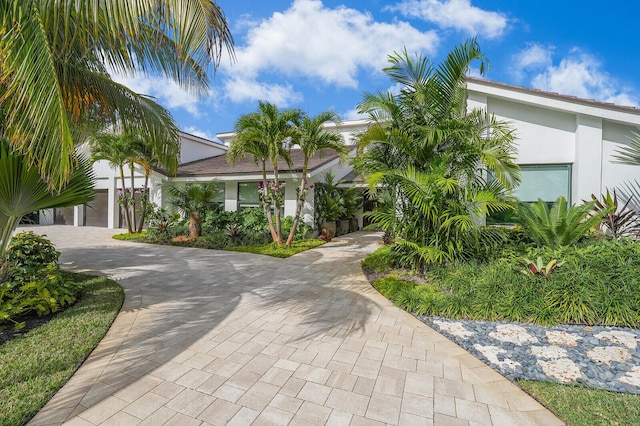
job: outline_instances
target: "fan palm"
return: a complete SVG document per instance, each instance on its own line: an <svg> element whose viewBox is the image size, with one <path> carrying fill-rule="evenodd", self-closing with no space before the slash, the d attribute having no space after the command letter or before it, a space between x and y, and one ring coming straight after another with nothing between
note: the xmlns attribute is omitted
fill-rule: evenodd
<svg viewBox="0 0 640 426"><path fill-rule="evenodd" d="M82 158L79 159L79 164L74 169L65 185L58 191L53 191L48 187L48 183L41 177L38 169L29 163L27 156L14 152L6 141L0 141L0 258L4 253L12 235L23 216L31 212L43 209L66 207L87 203L93 199L94 193L93 186L95 181L90 163Z"/></svg>
<svg viewBox="0 0 640 426"><path fill-rule="evenodd" d="M78 160L75 145L79 138L81 129L88 123L121 123L126 130L135 130L159 140L178 140L177 128L169 113L148 97L136 93L110 79L109 72L133 74L137 71L159 73L176 81L183 87L197 94L207 90L206 66L211 63L218 65L224 46L233 57L233 40L222 10L213 0L4 0L0 4L0 107L7 111L4 133L10 144L24 153L32 164L36 165L51 187L62 188Z"/></svg>
<svg viewBox="0 0 640 426"><path fill-rule="evenodd" d="M291 164L290 153L291 145L297 136L297 130L294 124L299 121L302 113L296 109L288 109L280 111L276 105L261 101L256 112L243 115L236 121L235 130L236 135L227 154L228 161L233 164L240 158L251 157L254 162L260 164L262 174L261 197L263 208L267 217L273 241L280 245L284 245L282 233L280 209L283 205L284 192L279 179L279 159L283 159L287 164ZM273 165L273 182L269 183L267 179L267 161ZM270 209L273 204L275 223Z"/></svg>
<svg viewBox="0 0 640 426"><path fill-rule="evenodd" d="M219 182L215 181L205 183L191 184L184 186L169 186L170 203L182 214L189 217L189 223L190 237L193 238L200 236L202 232L202 217L207 210L216 210L218 207L215 201L216 196L220 193L221 190Z"/></svg>
<svg viewBox="0 0 640 426"><path fill-rule="evenodd" d="M302 173L297 191L297 202L293 225L286 242L287 246L291 244L298 226L302 209L306 198L307 191L306 187L308 172L309 159L316 155L321 156L326 152L330 150L337 152L341 157L345 157L347 153L347 149L342 135L338 133L324 130L323 125L328 122L332 122L338 124L340 121L338 115L331 111L325 111L312 118L303 115L300 122L296 123L297 131L295 142L299 147L303 153L303 164Z"/></svg>
<svg viewBox="0 0 640 426"><path fill-rule="evenodd" d="M421 56L411 57L406 51L389 56L390 66L384 70L395 83L401 86L399 93L366 94L358 109L369 116L372 124L359 140L359 157L354 162L355 169L371 176L368 183L373 195L381 185L395 196L395 204L370 216L387 231L393 230L397 241L402 242L425 262L440 262L461 256L464 249L464 241L471 241L479 218L486 213L511 208L505 201L507 191L519 183L519 168L515 162L514 134L507 124L481 110L467 111L466 73L472 62L479 61L481 73L489 65L474 38L455 48L439 66L434 67L428 59ZM487 170L494 178L493 182L487 179Z"/></svg>

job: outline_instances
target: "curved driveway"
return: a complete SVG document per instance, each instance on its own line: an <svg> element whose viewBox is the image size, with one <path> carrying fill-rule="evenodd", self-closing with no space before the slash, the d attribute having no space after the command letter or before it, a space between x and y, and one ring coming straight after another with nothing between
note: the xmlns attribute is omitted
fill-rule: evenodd
<svg viewBox="0 0 640 426"><path fill-rule="evenodd" d="M284 260L251 254L118 242L109 237L117 231L100 228L52 226L33 229L48 236L62 253L61 262L65 268L104 274L117 280L125 289L125 305L107 335L72 378L29 424L110 425L246 425L383 424L432 425L485 424L489 425L562 424L558 419L518 388L464 350L386 300L369 285L360 268L360 260L376 248L379 234L358 232L335 240L331 243Z"/></svg>

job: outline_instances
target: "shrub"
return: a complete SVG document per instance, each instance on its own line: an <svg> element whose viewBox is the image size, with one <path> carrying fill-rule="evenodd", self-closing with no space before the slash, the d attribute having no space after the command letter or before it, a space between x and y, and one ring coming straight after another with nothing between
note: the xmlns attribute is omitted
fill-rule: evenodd
<svg viewBox="0 0 640 426"><path fill-rule="evenodd" d="M57 265L60 253L56 251L55 246L43 235L38 235L30 231L16 234L13 238L5 254L4 260L10 264L9 276L13 276L16 274L26 275L44 268L48 265Z"/></svg>
<svg viewBox="0 0 640 426"><path fill-rule="evenodd" d="M391 270L397 268L397 265L392 245L384 245L363 259L362 264L362 268L376 272L386 272Z"/></svg>
<svg viewBox="0 0 640 426"><path fill-rule="evenodd" d="M559 197L550 209L544 201L539 199L537 203L527 204L520 204L518 212L524 227L532 239L541 246L557 247L570 245L577 241L587 233L593 227L600 224L605 211L593 212L594 202L590 202L576 206L569 206L564 197Z"/></svg>

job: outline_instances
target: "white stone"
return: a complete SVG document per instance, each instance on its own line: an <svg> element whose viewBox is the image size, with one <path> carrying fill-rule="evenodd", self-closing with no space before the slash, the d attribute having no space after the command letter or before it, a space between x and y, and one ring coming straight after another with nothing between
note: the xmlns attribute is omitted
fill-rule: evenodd
<svg viewBox="0 0 640 426"><path fill-rule="evenodd" d="M617 344L621 344L631 349L635 349L637 346L637 339L635 335L631 333L622 331L604 331L593 336L601 340L608 340L612 342Z"/></svg>
<svg viewBox="0 0 640 426"><path fill-rule="evenodd" d="M489 336L500 341L512 343L520 346L524 344L538 343L538 339L534 336L530 335L523 327L511 324L501 324L496 327L497 331L489 333Z"/></svg>
<svg viewBox="0 0 640 426"><path fill-rule="evenodd" d="M498 355L506 353L506 351L498 347L494 346L483 346L475 343L474 348L480 352L486 357L489 362L497 365L504 368L508 368L514 370L516 366L522 365L518 362L510 359L505 359L501 361L498 359Z"/></svg>
<svg viewBox="0 0 640 426"><path fill-rule="evenodd" d="M456 337L460 338L465 339L475 334L475 332L468 330L462 323L458 322L450 322L438 320L434 320L433 323L439 326L440 330L445 331L451 334Z"/></svg>
<svg viewBox="0 0 640 426"><path fill-rule="evenodd" d="M624 377L619 378L618 381L624 383L628 384L635 387L640 387L640 366L637 366L633 367L631 372L627 372Z"/></svg>
<svg viewBox="0 0 640 426"><path fill-rule="evenodd" d="M565 345L571 347L577 346L577 340L583 339L580 336L562 331L547 331L546 336L549 343L555 345Z"/></svg>
<svg viewBox="0 0 640 426"><path fill-rule="evenodd" d="M587 355L591 360L609 365L614 361L624 363L632 358L627 349L619 347L605 346L607 347L597 347L591 350L587 351Z"/></svg>
<svg viewBox="0 0 640 426"><path fill-rule="evenodd" d="M537 362L541 367L543 371L546 375L564 383L570 383L582 378L582 375L578 367L574 362L567 358L558 359L549 361L538 360Z"/></svg>
<svg viewBox="0 0 640 426"><path fill-rule="evenodd" d="M531 346L531 353L535 356L540 358L553 359L566 358L568 355L566 350L557 346Z"/></svg>

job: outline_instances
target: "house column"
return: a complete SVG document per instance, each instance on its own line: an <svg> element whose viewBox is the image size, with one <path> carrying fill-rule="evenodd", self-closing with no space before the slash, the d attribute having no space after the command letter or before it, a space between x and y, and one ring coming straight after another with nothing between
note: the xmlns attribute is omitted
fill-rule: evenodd
<svg viewBox="0 0 640 426"><path fill-rule="evenodd" d="M238 207L238 181L225 181L225 211L237 211Z"/></svg>
<svg viewBox="0 0 640 426"><path fill-rule="evenodd" d="M79 226L85 226L85 210L86 206L84 205L76 205L78 206L74 206L74 226L78 227Z"/></svg>
<svg viewBox="0 0 640 426"><path fill-rule="evenodd" d="M602 192L602 167L603 155L602 150L603 146L602 139L602 119L597 117L582 115L577 115L576 120L575 145L575 157L572 172L572 204L579 204L584 200L591 200L591 193L599 196Z"/></svg>

